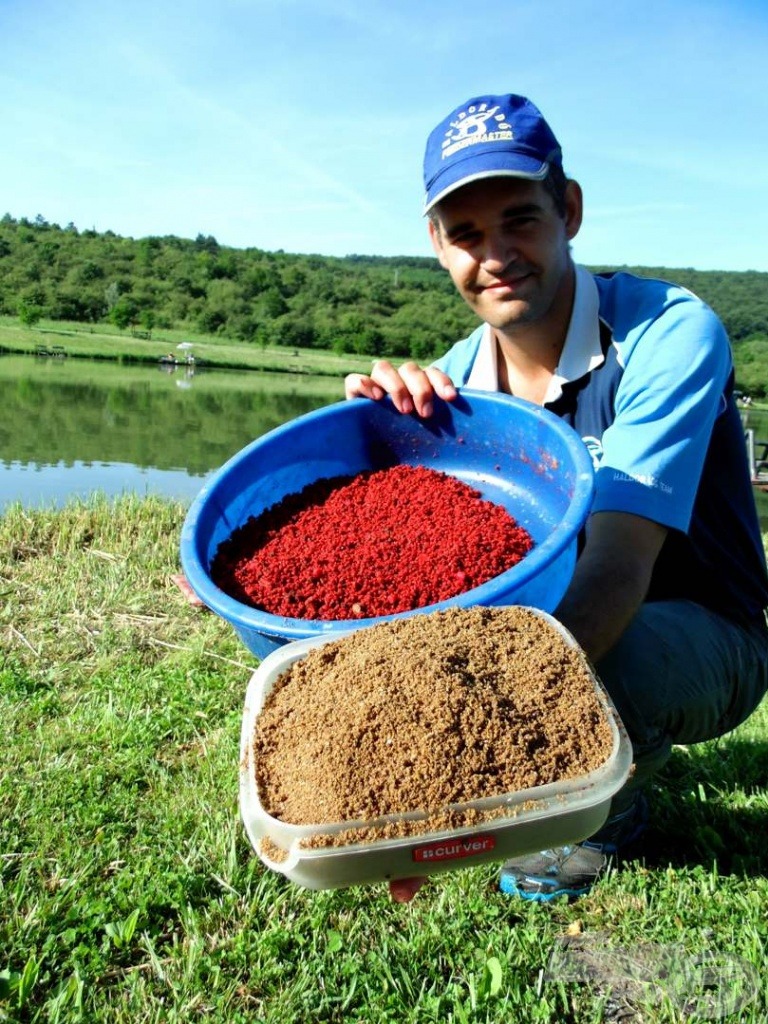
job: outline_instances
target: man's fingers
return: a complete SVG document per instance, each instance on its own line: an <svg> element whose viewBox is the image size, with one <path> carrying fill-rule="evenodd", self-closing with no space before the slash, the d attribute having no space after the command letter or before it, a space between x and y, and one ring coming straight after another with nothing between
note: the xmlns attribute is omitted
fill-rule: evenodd
<svg viewBox="0 0 768 1024"><path fill-rule="evenodd" d="M414 403L417 413L424 418L431 416L434 410L434 400L435 394L448 401L455 399L457 394L456 390L448 376L441 371L433 367L422 368L414 362L407 362L401 367L399 372L413 398Z"/></svg>
<svg viewBox="0 0 768 1024"><path fill-rule="evenodd" d="M435 394L449 402L456 398L457 392L450 379L445 373L433 367L421 368L416 362L408 361L397 369L387 360L376 360L369 375L352 373L345 378L345 394L347 398L364 397L377 400L388 394L399 412L408 414L414 411L424 419L433 415Z"/></svg>
<svg viewBox="0 0 768 1024"><path fill-rule="evenodd" d="M424 370L414 362L410 361L403 364L399 369L399 374L412 400L413 407L419 416L426 418L432 415L433 407L434 390L430 381Z"/></svg>
<svg viewBox="0 0 768 1024"><path fill-rule="evenodd" d="M451 401L455 399L458 393L449 376L435 367L426 367L425 372L435 391L440 397L447 401Z"/></svg>
<svg viewBox="0 0 768 1024"><path fill-rule="evenodd" d="M390 395L395 406L401 413L408 414L414 411L414 402L408 384L398 370L387 360L376 360L373 365L371 373L371 378L384 389L386 393Z"/></svg>
<svg viewBox="0 0 768 1024"><path fill-rule="evenodd" d="M384 389L379 385L369 376L353 373L348 375L345 379L345 397L348 399L356 397L365 397L374 400L379 400L384 397L385 393Z"/></svg>

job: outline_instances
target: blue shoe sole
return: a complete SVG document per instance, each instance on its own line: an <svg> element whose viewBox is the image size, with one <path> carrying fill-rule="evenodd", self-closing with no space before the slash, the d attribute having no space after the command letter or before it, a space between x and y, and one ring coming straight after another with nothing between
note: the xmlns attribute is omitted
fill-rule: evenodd
<svg viewBox="0 0 768 1024"><path fill-rule="evenodd" d="M607 822L604 827L590 838L572 846L566 845L555 850L542 851L503 866L498 884L501 892L533 902L547 903L564 896L572 900L588 893L606 866L607 858L616 855L618 849L635 841L643 833L648 821L648 806L644 794L639 793L633 805ZM620 839L621 847L617 847L616 839Z"/></svg>
<svg viewBox="0 0 768 1024"><path fill-rule="evenodd" d="M499 882L499 888L502 893L515 896L531 902L548 903L563 896L575 899L584 895L590 891L591 885L579 888L561 888L550 892L540 891L530 891L520 888L512 877L501 874Z"/></svg>

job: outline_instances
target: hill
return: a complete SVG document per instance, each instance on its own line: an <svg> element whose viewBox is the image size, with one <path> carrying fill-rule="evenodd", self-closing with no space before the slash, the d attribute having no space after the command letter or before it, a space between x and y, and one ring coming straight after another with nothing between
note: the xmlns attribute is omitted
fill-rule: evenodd
<svg viewBox="0 0 768 1024"><path fill-rule="evenodd" d="M455 293L449 278L433 258L352 256L342 258L222 247L214 237L199 235L194 240L170 236L153 236L137 239L54 224L39 216L32 221L7 214L0 221L0 314L17 315L28 324L41 317L89 323L108 321L121 328L192 328L246 342L427 360L476 326L476 318ZM741 384L757 392L768 376L761 367L768 364L768 273L632 267L594 267L598 270L622 269L679 283L709 302L723 320L737 352L737 366L747 374Z"/></svg>

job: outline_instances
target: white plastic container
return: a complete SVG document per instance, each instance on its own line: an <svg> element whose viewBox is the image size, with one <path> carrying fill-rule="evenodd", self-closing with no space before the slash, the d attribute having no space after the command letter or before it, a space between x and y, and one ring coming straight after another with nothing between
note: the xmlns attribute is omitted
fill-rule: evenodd
<svg viewBox="0 0 768 1024"><path fill-rule="evenodd" d="M503 807L505 812L486 823L403 838L383 839L325 848L305 848L301 844L307 837L367 826L380 826L390 821L425 817L419 812L379 818L374 821L350 821L333 824L290 825L269 815L262 806L257 788L253 742L254 726L266 697L279 676L312 649L340 638L338 634L324 638L315 637L288 643L266 657L254 673L247 688L241 734L240 791L241 816L251 844L265 866L310 889L329 889L433 874L488 862L585 839L599 829L606 820L611 799L626 781L633 761L630 741L607 693L584 661L606 714L613 737L612 751L603 766L578 778L451 806L452 811L473 808L486 812ZM528 609L554 626L570 646L577 646L569 633L548 613ZM269 855L269 845L280 850L280 859Z"/></svg>

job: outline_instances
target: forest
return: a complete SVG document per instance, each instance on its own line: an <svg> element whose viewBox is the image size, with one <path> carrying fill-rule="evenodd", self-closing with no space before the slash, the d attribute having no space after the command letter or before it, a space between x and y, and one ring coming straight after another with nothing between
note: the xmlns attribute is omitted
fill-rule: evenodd
<svg viewBox="0 0 768 1024"><path fill-rule="evenodd" d="M173 236L133 238L48 222L43 216L16 219L7 213L0 221L0 314L15 316L30 327L42 318L91 324L107 322L122 330L193 329L251 344L324 349L350 353L430 360L473 329L477 320L454 291L452 283L435 259L424 257L382 257L351 255L343 258L225 247L210 235L187 239ZM595 271L628 270L641 276L658 277L683 285L709 303L723 320L733 344L739 388L759 398L768 391L768 273L637 267L599 267Z"/></svg>

